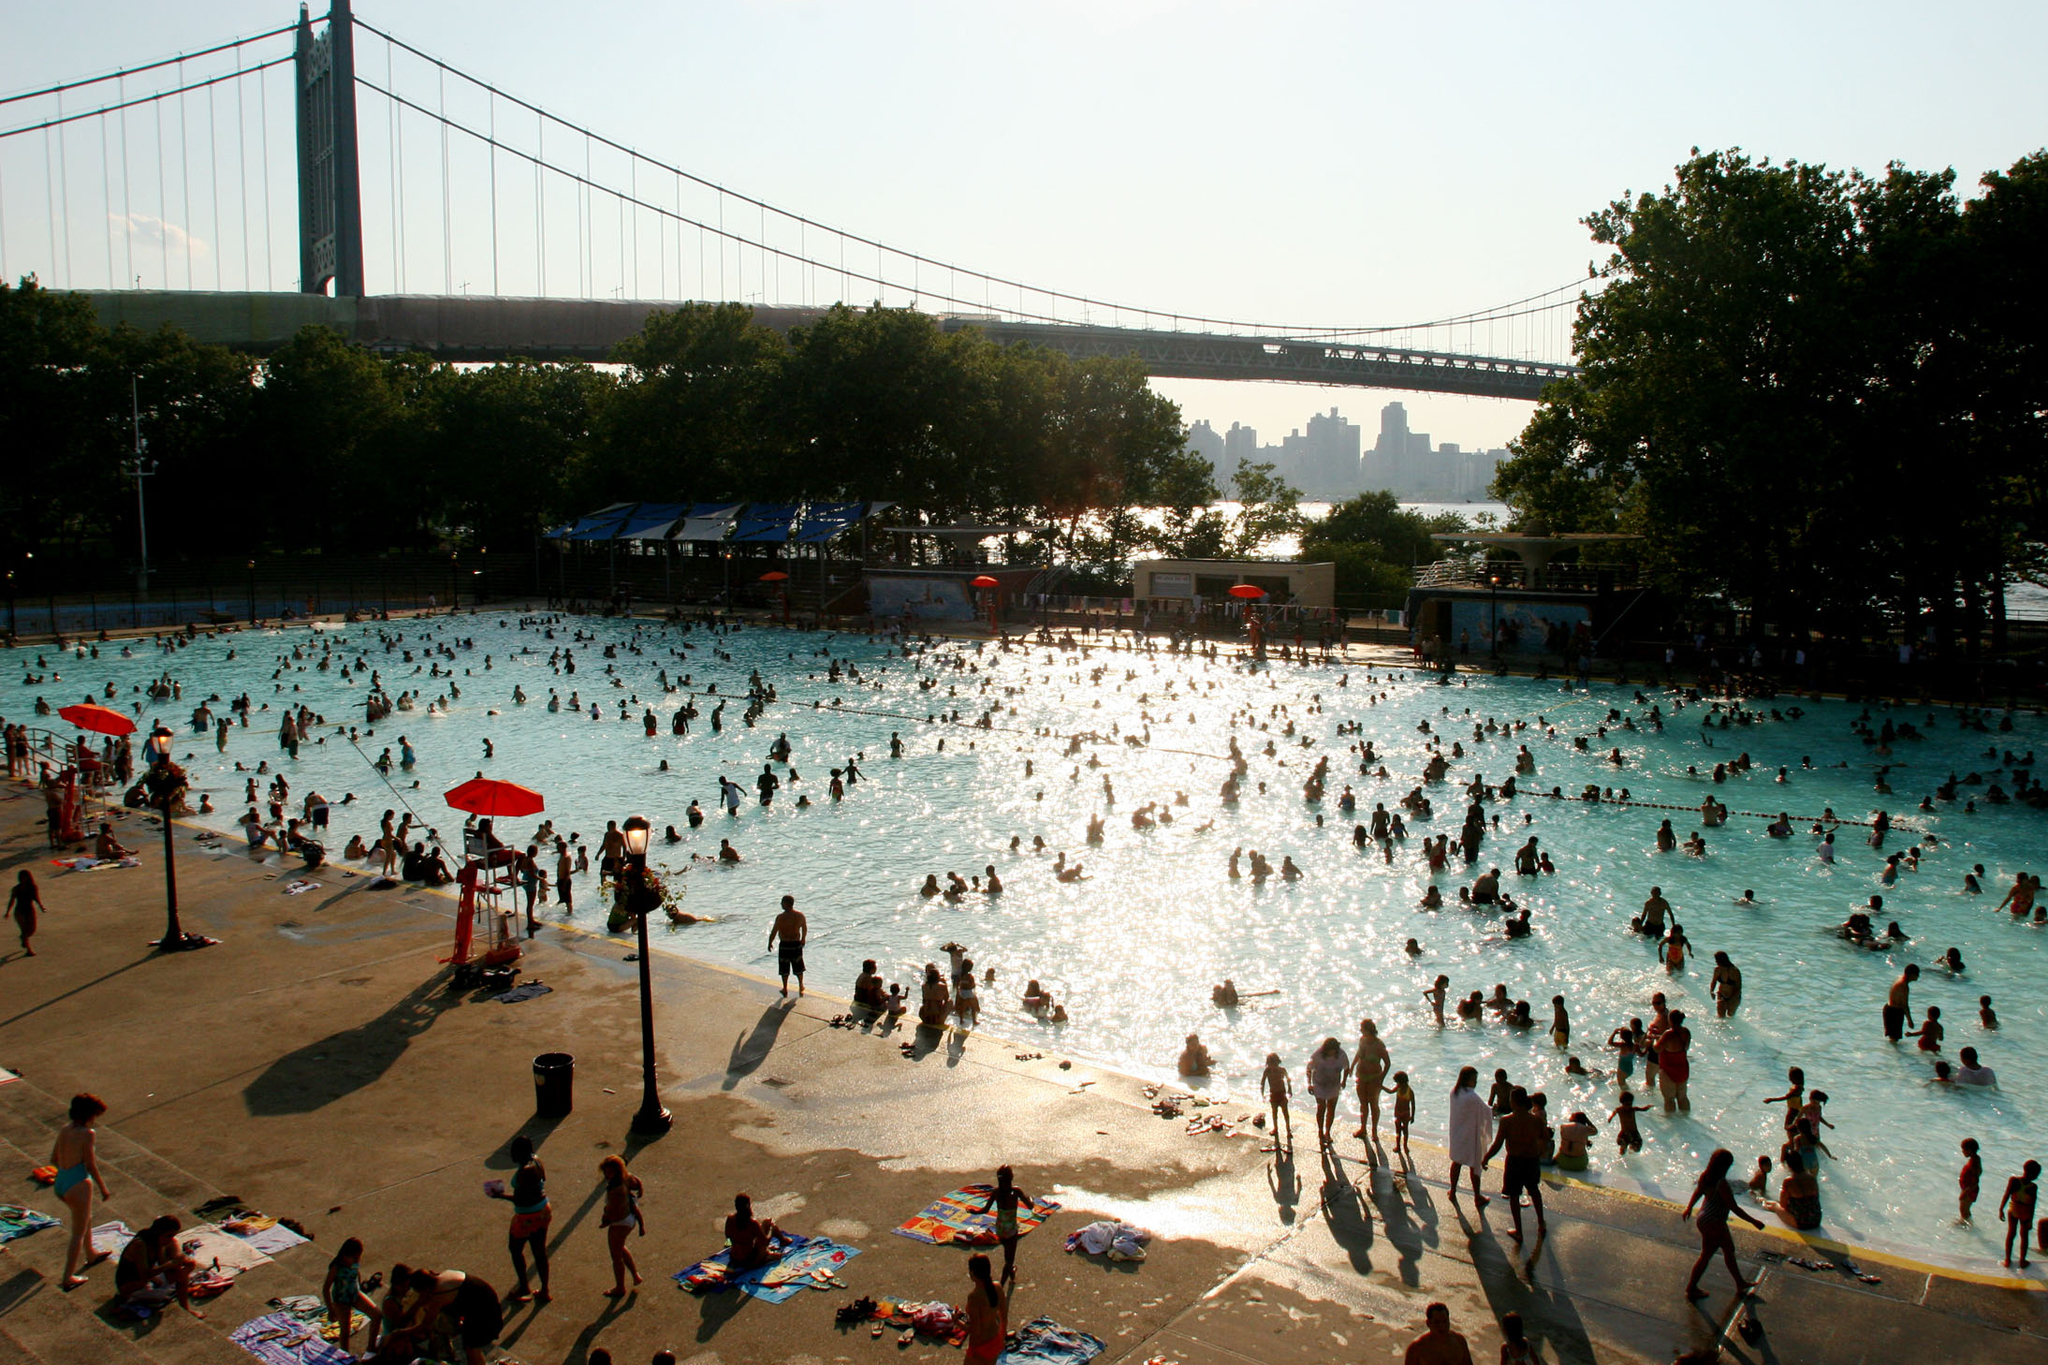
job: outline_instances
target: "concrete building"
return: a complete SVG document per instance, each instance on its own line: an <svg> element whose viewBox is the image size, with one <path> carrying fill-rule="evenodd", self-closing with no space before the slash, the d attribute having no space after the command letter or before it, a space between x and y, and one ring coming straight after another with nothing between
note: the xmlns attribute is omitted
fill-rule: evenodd
<svg viewBox="0 0 2048 1365"><path fill-rule="evenodd" d="M1133 599L1140 602L1157 599L1211 605L1230 600L1229 589L1242 583L1264 588L1268 604L1329 608L1335 606L1336 566L1329 562L1311 563L1259 560L1159 560L1138 560L1134 566Z"/></svg>
<svg viewBox="0 0 2048 1365"><path fill-rule="evenodd" d="M1223 463L1218 467L1219 482L1226 481L1235 470L1240 459L1259 463L1261 458L1256 429L1233 422L1228 432L1224 434Z"/></svg>

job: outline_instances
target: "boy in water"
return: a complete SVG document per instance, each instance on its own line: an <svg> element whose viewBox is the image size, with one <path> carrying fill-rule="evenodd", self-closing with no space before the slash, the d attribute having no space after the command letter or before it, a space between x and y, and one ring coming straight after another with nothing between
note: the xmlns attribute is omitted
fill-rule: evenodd
<svg viewBox="0 0 2048 1365"><path fill-rule="evenodd" d="M1449 977L1439 974L1433 986L1422 993L1430 1004L1437 1027L1442 1028L1445 1023L1443 1009L1449 983Z"/></svg>
<svg viewBox="0 0 2048 1365"><path fill-rule="evenodd" d="M1759 1155L1756 1168L1747 1183L1747 1187L1755 1200L1762 1204L1767 1195L1769 1175L1772 1169L1772 1161L1768 1155Z"/></svg>
<svg viewBox="0 0 2048 1365"><path fill-rule="evenodd" d="M1971 1224L1971 1209L1979 1195L1983 1164L1980 1154L1980 1145L1975 1138L1965 1138L1960 1145L1966 1158L1959 1177L1959 1224L1967 1225Z"/></svg>
<svg viewBox="0 0 2048 1365"><path fill-rule="evenodd" d="M1261 1077L1261 1091L1268 1099L1271 1110L1271 1123L1276 1142L1280 1142L1283 1121L1286 1129L1285 1145L1288 1150L1292 1150L1291 1117L1288 1102L1291 1096L1290 1084L1286 1070L1277 1053L1269 1053Z"/></svg>
<svg viewBox="0 0 2048 1365"><path fill-rule="evenodd" d="M1634 1092L1624 1090L1619 1097L1619 1105L1610 1115L1610 1119L1618 1121L1616 1141L1618 1154L1626 1154L1631 1151L1642 1152L1643 1142L1635 1116L1640 1113L1649 1111L1649 1106L1636 1106Z"/></svg>

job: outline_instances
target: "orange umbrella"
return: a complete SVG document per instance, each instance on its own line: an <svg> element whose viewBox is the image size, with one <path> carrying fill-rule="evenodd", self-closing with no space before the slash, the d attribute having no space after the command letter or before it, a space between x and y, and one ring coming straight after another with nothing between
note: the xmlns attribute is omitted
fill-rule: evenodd
<svg viewBox="0 0 2048 1365"><path fill-rule="evenodd" d="M57 714L82 729L108 735L127 735L137 728L131 719L117 711L95 703L82 703L61 708Z"/></svg>
<svg viewBox="0 0 2048 1365"><path fill-rule="evenodd" d="M449 807L487 817L515 817L537 813L544 809L544 798L539 791L508 781L478 777L465 782L446 792L444 799Z"/></svg>
<svg viewBox="0 0 2048 1365"><path fill-rule="evenodd" d="M971 580L971 586L982 589L996 588L1000 586L999 581L993 577L985 574L976 577Z"/></svg>
<svg viewBox="0 0 2048 1365"><path fill-rule="evenodd" d="M1229 594L1234 597L1247 600L1262 598L1267 595L1264 589L1249 584L1240 584L1228 588Z"/></svg>
<svg viewBox="0 0 2048 1365"><path fill-rule="evenodd" d="M780 582L788 580L789 576L786 572L776 570L761 575L760 582Z"/></svg>

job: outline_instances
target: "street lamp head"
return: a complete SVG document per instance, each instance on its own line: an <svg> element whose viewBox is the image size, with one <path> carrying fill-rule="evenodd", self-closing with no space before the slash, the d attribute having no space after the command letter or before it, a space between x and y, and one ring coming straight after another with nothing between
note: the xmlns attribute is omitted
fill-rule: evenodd
<svg viewBox="0 0 2048 1365"><path fill-rule="evenodd" d="M636 858L645 856L650 842L651 824L645 816L635 814L622 821L620 828L627 853Z"/></svg>
<svg viewBox="0 0 2048 1365"><path fill-rule="evenodd" d="M173 736L170 730L159 724L152 732L145 744L145 749L152 763L161 763L169 761L173 742Z"/></svg>
<svg viewBox="0 0 2048 1365"><path fill-rule="evenodd" d="M1500 577L1496 575L1491 576L1489 581L1493 587L1497 588L1501 581Z"/></svg>

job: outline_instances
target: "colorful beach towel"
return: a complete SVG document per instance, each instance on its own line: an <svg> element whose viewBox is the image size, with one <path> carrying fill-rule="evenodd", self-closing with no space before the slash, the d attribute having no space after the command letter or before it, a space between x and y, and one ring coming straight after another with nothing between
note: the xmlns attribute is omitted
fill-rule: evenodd
<svg viewBox="0 0 2048 1365"><path fill-rule="evenodd" d="M305 1244L309 1239L271 1217L254 1211L240 1210L221 1220L220 1227L229 1234L240 1239L265 1256L272 1256L296 1246Z"/></svg>
<svg viewBox="0 0 2048 1365"><path fill-rule="evenodd" d="M873 1317L896 1330L910 1329L951 1346L961 1346L967 1341L966 1321L952 1305L893 1296L877 1299Z"/></svg>
<svg viewBox="0 0 2048 1365"><path fill-rule="evenodd" d="M229 1335L229 1340L267 1365L353 1365L354 1356L322 1338L317 1328L286 1312L273 1312L246 1322Z"/></svg>
<svg viewBox="0 0 2048 1365"><path fill-rule="evenodd" d="M29 1209L7 1204L0 1204L0 1243L5 1243L47 1228L58 1226L58 1220Z"/></svg>
<svg viewBox="0 0 2048 1365"><path fill-rule="evenodd" d="M721 1293L735 1287L764 1302L781 1303L794 1296L802 1287L824 1290L836 1287L830 1282L847 1261L860 1254L859 1249L832 1241L829 1237L813 1237L777 1232L769 1245L779 1258L767 1265L733 1275L729 1269L729 1247L673 1276L680 1286L698 1293Z"/></svg>
<svg viewBox="0 0 2048 1365"><path fill-rule="evenodd" d="M198 1224L179 1233L179 1245L184 1254L191 1256L201 1270L210 1273L217 1269L222 1274L231 1278L259 1266L272 1263L269 1256L243 1239L232 1235L213 1224Z"/></svg>
<svg viewBox="0 0 2048 1365"><path fill-rule="evenodd" d="M1027 1323L1013 1334L1010 1346L998 1357L998 1365L1084 1365L1105 1350L1105 1343L1091 1335L1064 1328L1049 1318L1039 1317Z"/></svg>
<svg viewBox="0 0 2048 1365"><path fill-rule="evenodd" d="M994 1213L978 1211L995 1189L991 1185L977 1184L964 1187L939 1198L895 1230L898 1235L933 1244L957 1244L973 1246L994 1246L997 1242ZM1061 1206L1049 1200L1034 1200L1028 1208L1020 1204L1017 1212L1019 1236L1027 1234Z"/></svg>
<svg viewBox="0 0 2048 1365"><path fill-rule="evenodd" d="M93 1254L116 1258L133 1239L135 1234L125 1222L117 1220L97 1225L91 1230L90 1243Z"/></svg>

